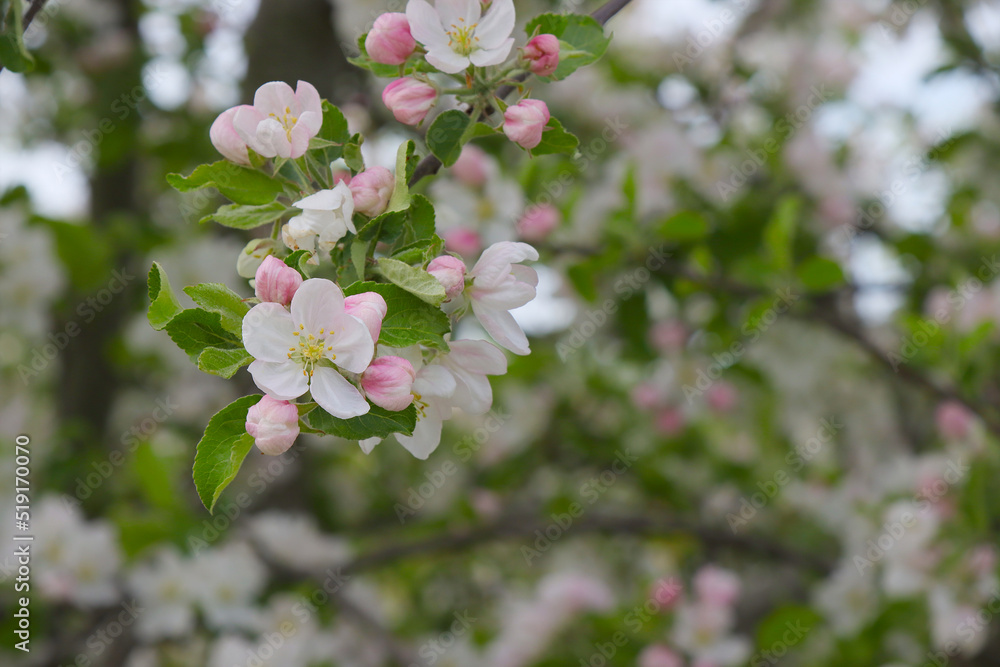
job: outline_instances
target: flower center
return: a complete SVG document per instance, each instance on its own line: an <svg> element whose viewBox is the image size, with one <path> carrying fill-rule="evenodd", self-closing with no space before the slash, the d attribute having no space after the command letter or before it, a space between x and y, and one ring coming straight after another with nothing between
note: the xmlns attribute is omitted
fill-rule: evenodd
<svg viewBox="0 0 1000 667"><path fill-rule="evenodd" d="M458 54L465 56L469 55L478 48L479 38L475 36L475 30L478 24L467 25L464 18L458 18L459 24L451 24L451 30L445 31L449 37L449 47Z"/></svg>
<svg viewBox="0 0 1000 667"><path fill-rule="evenodd" d="M422 400L422 395L413 392L413 403L418 414L418 419L426 418L427 415L426 412L428 404Z"/></svg>
<svg viewBox="0 0 1000 667"><path fill-rule="evenodd" d="M303 374L312 377L316 365L325 358L336 359L336 355L332 353L332 346L326 344L326 337L332 337L335 332L331 330L327 335L324 328L319 329L318 336L310 333L305 335L304 325L300 324L299 331L292 332L294 336L298 337L298 347L289 347L288 358L303 367Z"/></svg>
<svg viewBox="0 0 1000 667"><path fill-rule="evenodd" d="M274 113L269 113L268 116L277 120L285 128L287 140L291 141L291 133L298 120L297 116L291 115L291 108L286 106L284 110L284 114L280 116Z"/></svg>

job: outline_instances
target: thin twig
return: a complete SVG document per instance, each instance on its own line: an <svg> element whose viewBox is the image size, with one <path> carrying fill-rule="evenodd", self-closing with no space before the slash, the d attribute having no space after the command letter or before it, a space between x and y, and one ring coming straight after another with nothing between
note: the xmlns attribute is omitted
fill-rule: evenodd
<svg viewBox="0 0 1000 667"><path fill-rule="evenodd" d="M413 187L423 178L437 173L443 165L434 154L427 154L418 164L409 182L409 186ZM602 25L603 25L625 7L629 4L631 0L610 0L590 15ZM497 89L496 96L504 100L516 87L512 85L505 85ZM515 78L519 83L526 80L530 74L525 73ZM478 120L482 120L490 115L491 109L487 109Z"/></svg>

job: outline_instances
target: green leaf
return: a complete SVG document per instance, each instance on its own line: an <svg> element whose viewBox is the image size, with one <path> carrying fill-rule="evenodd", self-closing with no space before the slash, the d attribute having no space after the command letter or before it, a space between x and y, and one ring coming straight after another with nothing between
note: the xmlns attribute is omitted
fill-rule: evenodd
<svg viewBox="0 0 1000 667"><path fill-rule="evenodd" d="M23 39L23 3L19 0L15 0L0 6L10 5L3 18L4 26L0 34L0 65L13 72L20 73L27 71L33 67L34 59L25 47Z"/></svg>
<svg viewBox="0 0 1000 667"><path fill-rule="evenodd" d="M165 326L167 332L171 339L194 360L208 347L214 347L222 349L233 349L242 347L240 340L222 327L220 314L197 308L183 310L171 319Z"/></svg>
<svg viewBox="0 0 1000 667"><path fill-rule="evenodd" d="M710 230L708 222L701 214L690 211L681 211L660 224L658 231L660 238L671 241L696 241L708 235Z"/></svg>
<svg viewBox="0 0 1000 667"><path fill-rule="evenodd" d="M221 316L221 323L223 328L241 338L242 334L242 320L250 308L241 297L226 286L219 283L205 283L193 286L185 287L183 291L190 296L195 303L210 312L217 313Z"/></svg>
<svg viewBox="0 0 1000 667"><path fill-rule="evenodd" d="M790 196L782 199L779 203L773 216L764 229L764 243L773 267L780 273L784 273L791 269L793 258L793 243L800 202L797 197Z"/></svg>
<svg viewBox="0 0 1000 667"><path fill-rule="evenodd" d="M412 404L400 412L392 412L372 404L370 411L364 415L348 419L340 419L335 417L318 407L310 412L306 418L307 423L313 428L327 434L350 440L361 440L373 437L385 438L394 433L412 435L416 422L416 410Z"/></svg>
<svg viewBox="0 0 1000 667"><path fill-rule="evenodd" d="M376 266L376 271L392 283L432 305L439 305L446 297L444 288L439 281L424 270L390 258L378 259Z"/></svg>
<svg viewBox="0 0 1000 667"><path fill-rule="evenodd" d="M159 263L154 262L148 274L148 294L150 301L147 317L153 329L158 331L164 329L167 325L182 309L172 290L165 272Z"/></svg>
<svg viewBox="0 0 1000 667"><path fill-rule="evenodd" d="M344 147L342 156L346 164L355 174L364 171L365 167L363 157L360 149L363 139L360 134L355 134Z"/></svg>
<svg viewBox="0 0 1000 667"><path fill-rule="evenodd" d="M366 242L377 240L392 244L399 236L409 218L408 211L388 211L371 220L358 230L358 238Z"/></svg>
<svg viewBox="0 0 1000 667"><path fill-rule="evenodd" d="M358 282L347 287L343 292L348 296L370 291L378 293L385 299L387 306L387 313L383 321L378 343L389 346L401 348L416 344L422 344L444 350L448 349L444 337L450 330L450 322L448 316L439 308L428 304L398 286L384 283L366 282Z"/></svg>
<svg viewBox="0 0 1000 667"><path fill-rule="evenodd" d="M843 284L845 277L839 264L831 259L820 257L811 257L803 262L796 270L796 275L805 288L811 291L821 292L831 290Z"/></svg>
<svg viewBox="0 0 1000 667"><path fill-rule="evenodd" d="M433 234L430 239L422 239L408 245L403 246L393 253L392 258L408 264L425 264L441 254L444 249L444 240Z"/></svg>
<svg viewBox="0 0 1000 667"><path fill-rule="evenodd" d="M417 194L412 196L412 200L408 213L408 219L402 239L403 244L408 246L423 240L430 240L434 238L436 229L435 212L433 205L429 199L423 195Z"/></svg>
<svg viewBox="0 0 1000 667"><path fill-rule="evenodd" d="M574 14L543 14L531 20L526 26L526 31L529 36L536 34L554 34L560 41L560 59L556 71L549 77L541 77L545 80L562 80L581 67L592 63L599 59L607 50L610 40L605 36L603 27L592 17Z"/></svg>
<svg viewBox="0 0 1000 667"><path fill-rule="evenodd" d="M201 371L228 379L232 377L239 369L253 361L253 357L243 348L222 349L213 347L204 349L198 357L197 366Z"/></svg>
<svg viewBox="0 0 1000 667"><path fill-rule="evenodd" d="M351 246L351 261L359 280L364 280L367 255L369 245L368 241L362 240L360 237L355 239Z"/></svg>
<svg viewBox="0 0 1000 667"><path fill-rule="evenodd" d="M207 187L214 187L224 196L237 204L262 205L271 203L283 190L282 184L264 173L223 160L210 164L199 166L187 177L174 173L168 174L166 178L169 184L180 192L186 192Z"/></svg>
<svg viewBox="0 0 1000 667"><path fill-rule="evenodd" d="M428 147L435 156L439 158L445 167L449 167L455 163L461 153L464 135L472 123L471 116L461 111L454 109L439 114L428 128L425 139Z"/></svg>
<svg viewBox="0 0 1000 667"><path fill-rule="evenodd" d="M468 132L467 137L469 140L482 137L490 136L494 136L501 132L499 129L482 122L477 122Z"/></svg>
<svg viewBox="0 0 1000 667"><path fill-rule="evenodd" d="M268 204L260 205L225 205L221 207L214 213L203 217L200 222L205 223L213 220L226 227L246 230L256 228L279 219L291 209L281 202L274 201Z"/></svg>
<svg viewBox="0 0 1000 667"><path fill-rule="evenodd" d="M387 212L402 211L409 208L411 199L408 184L411 173L409 167L411 161L415 164L414 155L415 145L411 139L398 146L395 168L395 182L394 189L387 207Z"/></svg>
<svg viewBox="0 0 1000 667"><path fill-rule="evenodd" d="M203 436L198 444L193 469L193 477L198 494L205 507L211 512L223 490L232 482L238 472L243 461L254 444L254 439L246 431L246 421L248 410L262 398L259 394L240 398L220 411L210 419Z"/></svg>
<svg viewBox="0 0 1000 667"><path fill-rule="evenodd" d="M311 256L311 251L299 249L293 252L284 258L284 263L288 266L297 270L304 279L308 279L309 276L305 269L305 263Z"/></svg>
<svg viewBox="0 0 1000 667"><path fill-rule="evenodd" d="M579 144L578 138L571 133L566 131L558 119L551 117L543 132L541 142L529 151L534 155L538 155L564 153L572 155Z"/></svg>
<svg viewBox="0 0 1000 667"><path fill-rule="evenodd" d="M350 139L347 120L339 108L323 99L323 122L316 139L325 142L322 151L321 167L329 171L330 163L342 157L345 146Z"/></svg>

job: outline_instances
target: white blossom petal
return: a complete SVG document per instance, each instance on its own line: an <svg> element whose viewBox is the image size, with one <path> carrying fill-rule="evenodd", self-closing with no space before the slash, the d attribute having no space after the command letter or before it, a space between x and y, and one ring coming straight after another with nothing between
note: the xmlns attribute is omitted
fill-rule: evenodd
<svg viewBox="0 0 1000 667"><path fill-rule="evenodd" d="M287 360L288 348L295 345L297 341L293 333L295 328L292 317L284 307L277 303L268 302L255 305L244 318L242 326L243 341L248 353L256 359L271 362L282 362Z"/></svg>
<svg viewBox="0 0 1000 667"><path fill-rule="evenodd" d="M354 316L343 313L333 319L331 324L334 335L327 339L327 344L332 347L331 354L336 355L334 363L345 370L356 373L361 373L368 367L374 355L374 344L368 327L360 320Z"/></svg>
<svg viewBox="0 0 1000 667"><path fill-rule="evenodd" d="M283 400L292 400L304 394L309 387L308 378L301 367L289 359L284 362L269 362L258 360L251 363L248 369L256 385L263 391L275 398Z"/></svg>
<svg viewBox="0 0 1000 667"><path fill-rule="evenodd" d="M526 355L530 353L530 348L526 336L511 314L507 310L500 308L494 308L473 300L472 305L473 311L482 325L497 343L519 355Z"/></svg>
<svg viewBox="0 0 1000 667"><path fill-rule="evenodd" d="M312 397L320 407L333 416L343 419L359 416L367 413L370 407L356 387L334 369L326 367L320 367L315 369L310 386Z"/></svg>
<svg viewBox="0 0 1000 667"><path fill-rule="evenodd" d="M327 332L334 330L334 324L339 314L343 313L344 305L343 293L338 285L330 280L322 279L311 279L303 282L296 292L291 303L291 318L295 324L304 326L303 335L311 334L320 336L320 330Z"/></svg>

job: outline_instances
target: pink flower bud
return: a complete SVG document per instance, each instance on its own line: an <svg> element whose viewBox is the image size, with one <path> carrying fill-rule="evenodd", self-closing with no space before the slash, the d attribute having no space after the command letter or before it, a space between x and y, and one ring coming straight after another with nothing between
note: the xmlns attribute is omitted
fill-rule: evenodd
<svg viewBox="0 0 1000 667"><path fill-rule="evenodd" d="M457 253L466 257L472 257L478 254L482 248L482 241L479 235L475 230L464 227L457 227L446 231L442 235L445 245L446 250Z"/></svg>
<svg viewBox="0 0 1000 667"><path fill-rule="evenodd" d="M375 359L363 373L361 377L361 385L368 399L377 405L388 410L395 411L402 410L412 403L413 397L411 390L416 375L412 365L408 360L395 356L384 356Z"/></svg>
<svg viewBox="0 0 1000 667"><path fill-rule="evenodd" d="M479 187L485 184L489 176L490 170L489 158L484 150L472 144L466 144L455 163L451 166L451 174L462 183L471 187Z"/></svg>
<svg viewBox="0 0 1000 667"><path fill-rule="evenodd" d="M365 39L365 49L372 60L378 63L393 65L399 65L405 62L414 51L416 47L416 43L410 31L410 26L405 14L401 13L384 13L375 20L373 27Z"/></svg>
<svg viewBox="0 0 1000 667"><path fill-rule="evenodd" d="M504 115L504 121L503 130L509 139L527 150L536 147L541 141L543 131L550 118L550 114L546 104L540 100L526 99L515 105L508 107Z"/></svg>
<svg viewBox="0 0 1000 667"><path fill-rule="evenodd" d="M210 139L215 148L227 159L235 163L249 167L251 164L247 150L247 144L242 140L233 124L234 115L242 108L251 108L248 104L228 109L220 114L213 123L210 129Z"/></svg>
<svg viewBox="0 0 1000 667"><path fill-rule="evenodd" d="M684 667L684 662L682 657L665 645L659 644L654 644L646 647L640 654L638 660L639 667Z"/></svg>
<svg viewBox="0 0 1000 667"><path fill-rule="evenodd" d="M387 305L383 297L375 292L366 292L345 298L345 309L346 313L360 319L369 329L373 342L377 343L381 330L382 322L387 312Z"/></svg>
<svg viewBox="0 0 1000 667"><path fill-rule="evenodd" d="M523 50L524 57L531 72L540 76L548 76L554 73L559 63L560 44L558 38L551 34L540 34L530 40Z"/></svg>
<svg viewBox="0 0 1000 667"><path fill-rule="evenodd" d="M255 443L264 455L280 455L291 447L300 431L298 410L295 404L265 395L258 403L250 408L247 415L246 430L255 439Z"/></svg>
<svg viewBox="0 0 1000 667"><path fill-rule="evenodd" d="M938 405L935 412L935 419L938 431L946 440L961 440L967 436L971 427L973 417L970 411L960 403L956 401L949 400Z"/></svg>
<svg viewBox="0 0 1000 667"><path fill-rule="evenodd" d="M369 168L353 177L350 182L350 186L354 203L354 210L374 218L385 210L393 191L395 183L394 175L386 167L376 166Z"/></svg>
<svg viewBox="0 0 1000 667"><path fill-rule="evenodd" d="M272 255L267 255L257 270L255 276L255 295L263 302L273 302L288 306L294 294L303 281L301 274L296 270L288 266L281 260Z"/></svg>
<svg viewBox="0 0 1000 667"><path fill-rule="evenodd" d="M706 401L708 405L712 410L723 413L731 410L736 406L738 399L738 393L735 387L727 382L717 382L708 389L706 393Z"/></svg>
<svg viewBox="0 0 1000 667"><path fill-rule="evenodd" d="M699 569L694 578L693 584L698 600L711 607L727 607L733 605L740 594L741 583L738 577L730 571L712 565L708 565Z"/></svg>
<svg viewBox="0 0 1000 667"><path fill-rule="evenodd" d="M436 102L437 92L433 87L410 77L398 79L390 83L383 91L382 98L385 105L393 114L397 121L407 125L419 125Z"/></svg>
<svg viewBox="0 0 1000 667"><path fill-rule="evenodd" d="M561 215L558 209L550 204L539 204L528 209L517 224L517 229L521 238L530 241L541 241L548 237L550 233L558 227L561 221Z"/></svg>
<svg viewBox="0 0 1000 667"><path fill-rule="evenodd" d="M447 300L451 300L464 291L465 283L466 265L459 259L450 255L443 255L432 260L426 270L439 281L445 288Z"/></svg>
<svg viewBox="0 0 1000 667"><path fill-rule="evenodd" d="M334 186L342 182L350 186L352 179L350 170L346 169L334 169L332 172L332 178Z"/></svg>

